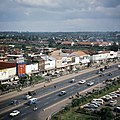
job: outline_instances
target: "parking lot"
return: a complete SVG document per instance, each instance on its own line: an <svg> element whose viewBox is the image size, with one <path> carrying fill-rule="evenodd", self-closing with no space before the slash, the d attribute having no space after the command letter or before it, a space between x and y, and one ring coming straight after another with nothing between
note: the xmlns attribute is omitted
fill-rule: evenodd
<svg viewBox="0 0 120 120"><path fill-rule="evenodd" d="M91 102L84 105L81 107L87 110L94 111L100 111L102 107L103 108L107 107L111 108L112 111L114 115L119 114L120 116L120 87L118 90L110 93L97 99L93 99Z"/></svg>

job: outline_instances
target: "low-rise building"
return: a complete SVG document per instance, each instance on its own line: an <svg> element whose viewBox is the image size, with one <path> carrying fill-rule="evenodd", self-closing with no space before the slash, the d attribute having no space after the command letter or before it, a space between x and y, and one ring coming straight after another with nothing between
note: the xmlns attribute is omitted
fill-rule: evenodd
<svg viewBox="0 0 120 120"><path fill-rule="evenodd" d="M0 84L11 84L11 83L15 78L16 80L16 63L2 62L0 62Z"/></svg>

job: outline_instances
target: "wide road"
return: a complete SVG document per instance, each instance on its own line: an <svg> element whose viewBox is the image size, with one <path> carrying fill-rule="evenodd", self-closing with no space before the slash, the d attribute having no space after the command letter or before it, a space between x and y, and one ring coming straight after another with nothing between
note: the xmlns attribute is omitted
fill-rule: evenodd
<svg viewBox="0 0 120 120"><path fill-rule="evenodd" d="M63 88L67 86L70 86L70 81L72 78L68 79L55 83L44 88L45 87L37 89L36 92L38 94L33 97L37 97L41 96L41 97L45 95L46 94L48 94L56 90L57 88L57 90ZM20 103L25 102L24 97L25 99L25 94L21 94L23 95L19 95L15 97L5 100L1 102L0 103L0 112L4 110L5 109L13 107L10 105L10 104L12 100L18 100ZM92 71L91 71L75 77L72 77L77 80L76 81L82 80L85 79L92 77L98 76L96 74L96 70ZM117 65L113 65L112 64L111 69L107 69L106 72L110 71L114 69L117 69ZM53 87L56 86L56 89ZM27 91L26 92L27 94Z"/></svg>
<svg viewBox="0 0 120 120"><path fill-rule="evenodd" d="M96 86L96 84L100 83L98 82L103 82L103 81L112 77L118 76L120 71L117 69L116 65L114 65L109 69L108 69L103 73L105 74L104 77L100 77L96 74L96 70L94 71L89 72L79 76L75 77L76 81L76 83L72 83L72 85L69 81L72 79L68 79L63 81L59 83L55 83L55 85L58 87L56 88L53 87L54 85L47 86L46 88L42 88L37 90L37 94L38 95L34 96L38 98L38 102L37 107L38 105L38 109L35 113L33 110L33 106L29 106L23 105L17 108L18 109L22 112L21 113L20 115L15 117L14 119L23 120L25 118L29 120L33 120L33 116L39 114L39 111L51 105L68 97L76 93L84 90L90 87L85 84L79 86L78 87L77 82L82 79L86 79L88 81L94 81ZM3 114L2 113L0 119L3 120L7 120L12 119L9 116L9 115L10 110L9 112L7 112ZM58 97L58 95L61 90L64 90L68 93L65 95L60 97L59 95ZM112 76L108 76L108 74L111 70L112 74ZM42 97L40 97L46 93L51 93L47 95ZM24 96L18 96L14 99L18 98L21 99L23 98L20 98ZM1 106L2 105L4 105L4 101L3 104L1 102ZM3 108L0 109L3 110ZM9 100L8 103L10 102ZM6 108L7 110L7 105ZM54 89L54 93L53 91ZM7 102L6 100L5 102Z"/></svg>

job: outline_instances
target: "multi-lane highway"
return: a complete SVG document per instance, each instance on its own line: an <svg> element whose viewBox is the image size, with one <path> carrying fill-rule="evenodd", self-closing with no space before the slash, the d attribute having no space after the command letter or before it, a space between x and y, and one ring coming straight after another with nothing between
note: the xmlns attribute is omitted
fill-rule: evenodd
<svg viewBox="0 0 120 120"><path fill-rule="evenodd" d="M38 117L36 116L40 113L38 112L42 110L45 108L62 100L69 97L70 96L77 93L78 92L82 91L92 86L87 86L86 83L90 81L94 81L94 85L95 85L102 82L107 79L111 78L112 77L118 76L120 72L117 67L117 65L112 65L111 68L104 71L104 76L100 78L98 74L96 74L97 70L91 71L75 77L76 82L74 83L70 83L70 81L72 78L71 79L67 79L57 83L55 83L51 85L47 86L44 88L40 88L36 90L37 94L33 97L39 98L38 99L37 105L38 109L37 111L33 111L33 106L28 106L22 103L27 102L28 101L26 101L22 99L26 96L24 94L22 95L17 96L13 98L8 99L4 101L0 102L0 120L9 120L12 118L9 115L9 114L13 109L14 106L10 105L11 100L16 99L14 100L19 100L21 103L18 107L16 104L16 109L20 110L21 113L17 116L11 119L19 120L23 120L25 118L26 120L29 119L33 120L33 116L34 116ZM87 81L85 84L82 84L78 86L78 81L83 80L83 79ZM67 94L63 96L62 96L57 95L63 90L65 90ZM112 76L108 76L109 71L110 72L112 73ZM53 87L56 86L56 88Z"/></svg>

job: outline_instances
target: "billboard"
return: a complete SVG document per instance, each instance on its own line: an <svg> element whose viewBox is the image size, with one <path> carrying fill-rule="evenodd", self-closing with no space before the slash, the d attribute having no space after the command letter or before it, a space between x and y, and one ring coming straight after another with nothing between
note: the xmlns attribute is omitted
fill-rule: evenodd
<svg viewBox="0 0 120 120"><path fill-rule="evenodd" d="M17 63L17 75L20 77L25 75L26 73L26 64L24 63Z"/></svg>

